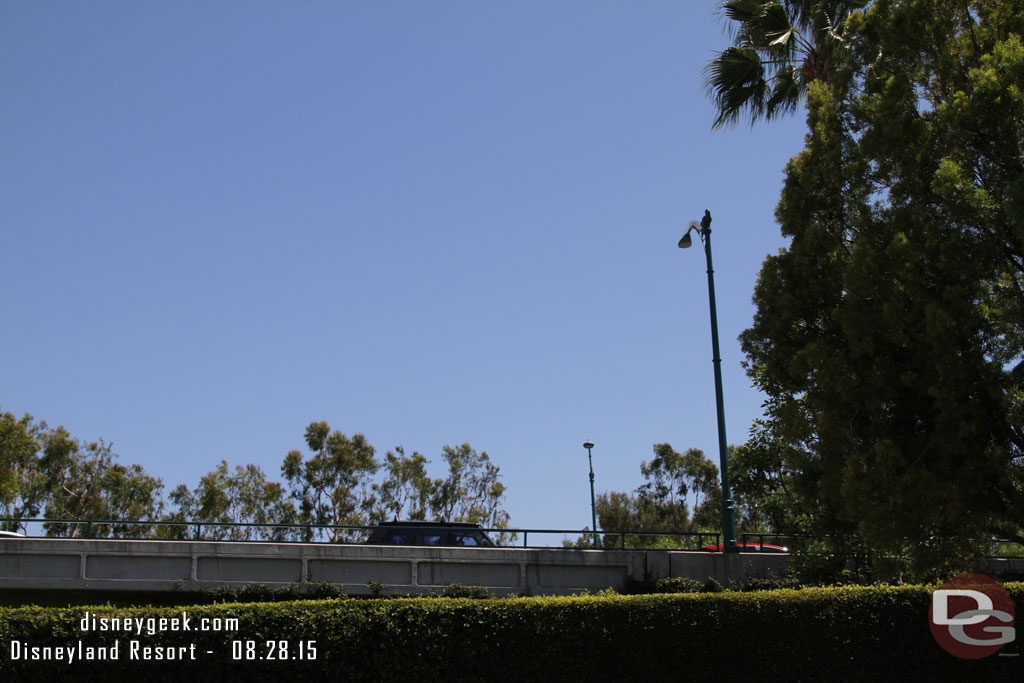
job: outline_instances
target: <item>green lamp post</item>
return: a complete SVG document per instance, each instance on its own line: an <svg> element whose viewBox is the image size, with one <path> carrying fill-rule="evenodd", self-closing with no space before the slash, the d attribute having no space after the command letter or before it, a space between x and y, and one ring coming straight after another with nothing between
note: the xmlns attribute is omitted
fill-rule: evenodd
<svg viewBox="0 0 1024 683"><path fill-rule="evenodd" d="M706 254L713 354L714 375L715 383L722 489L722 527L725 552L735 553L739 551L736 538L734 502L732 498L728 475L728 452L725 423L720 354L711 247L711 216L707 209L699 226L695 223L691 223L687 231L677 244L681 249L692 246L691 232L696 231L702 242Z"/></svg>
<svg viewBox="0 0 1024 683"><path fill-rule="evenodd" d="M599 537L597 533L597 528L596 505L594 489L594 473L592 463L591 449L594 447L594 442L587 440L582 446L587 449L589 465L589 474L592 509L592 526L595 550L599 548Z"/></svg>

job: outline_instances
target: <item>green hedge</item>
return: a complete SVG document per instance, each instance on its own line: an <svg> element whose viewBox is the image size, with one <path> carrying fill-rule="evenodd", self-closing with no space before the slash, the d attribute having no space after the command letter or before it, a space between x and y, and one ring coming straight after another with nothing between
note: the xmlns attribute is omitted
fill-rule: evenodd
<svg viewBox="0 0 1024 683"><path fill-rule="evenodd" d="M699 681L758 680L801 681L923 680L934 681L1024 681L1023 658L997 655L979 661L962 661L944 652L931 637L927 616L931 588L911 587L845 587L737 593L472 600L436 598L314 601L148 608L80 607L76 608L0 608L0 680L137 680L142 683L166 680L257 681L265 680L414 681L621 681L644 680ZM187 612L194 630L200 618L239 618L238 632L166 631L154 636L81 631L80 622L85 613L146 619L173 618ZM70 662L11 661L11 639L33 646L108 646L120 640L118 662ZM245 661L245 641L253 641L258 655L268 654L267 641L289 641L289 654L298 654L299 642L315 641L316 661ZM127 647L130 639L147 646L196 646L197 661L129 661ZM1024 583L1007 584L1019 615L1024 601ZM1022 650L1021 639L1004 647L1002 653L1015 654ZM241 660L232 659L232 641L243 643Z"/></svg>

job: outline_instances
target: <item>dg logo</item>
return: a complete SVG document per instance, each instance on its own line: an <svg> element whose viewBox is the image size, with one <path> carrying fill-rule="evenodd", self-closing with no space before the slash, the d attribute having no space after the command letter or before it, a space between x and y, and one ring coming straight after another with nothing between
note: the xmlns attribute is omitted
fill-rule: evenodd
<svg viewBox="0 0 1024 683"><path fill-rule="evenodd" d="M999 582L987 576L979 574L964 574L953 578L934 591L929 611L929 622L932 633L939 645L952 655L967 659L978 659L992 655L1005 645L1015 640L1014 620L1015 616L1012 599Z"/></svg>

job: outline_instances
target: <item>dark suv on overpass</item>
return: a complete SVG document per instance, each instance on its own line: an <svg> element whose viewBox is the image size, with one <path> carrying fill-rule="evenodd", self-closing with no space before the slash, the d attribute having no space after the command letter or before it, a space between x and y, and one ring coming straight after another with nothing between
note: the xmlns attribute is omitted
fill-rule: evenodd
<svg viewBox="0 0 1024 683"><path fill-rule="evenodd" d="M367 540L366 544L381 545L439 546L448 547L496 547L479 524L462 522L418 521L393 521L383 523L374 529Z"/></svg>

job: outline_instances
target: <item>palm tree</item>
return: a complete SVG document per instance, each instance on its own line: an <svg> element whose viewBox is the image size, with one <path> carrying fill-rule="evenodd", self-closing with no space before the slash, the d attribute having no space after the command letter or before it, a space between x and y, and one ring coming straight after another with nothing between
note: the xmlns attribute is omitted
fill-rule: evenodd
<svg viewBox="0 0 1024 683"><path fill-rule="evenodd" d="M870 0L837 1L781 0L724 0L720 9L728 19L737 23L732 46L719 53L705 69L705 88L717 107L718 113L712 127L716 129L736 122L745 110L752 123L760 118L769 120L794 111L811 83L816 80L829 81L835 74L845 45L842 32L850 13L867 5Z"/></svg>

